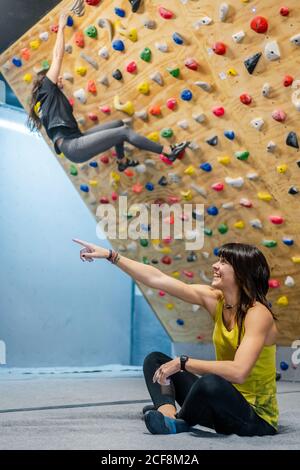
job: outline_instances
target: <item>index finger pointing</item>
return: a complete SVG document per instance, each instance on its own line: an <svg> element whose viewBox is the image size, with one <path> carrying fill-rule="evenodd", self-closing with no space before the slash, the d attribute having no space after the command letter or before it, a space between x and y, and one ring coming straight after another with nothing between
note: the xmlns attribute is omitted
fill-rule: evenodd
<svg viewBox="0 0 300 470"><path fill-rule="evenodd" d="M79 239L72 239L73 242L74 240L74 242L79 244L85 247L89 247L91 245L87 242L83 241Z"/></svg>

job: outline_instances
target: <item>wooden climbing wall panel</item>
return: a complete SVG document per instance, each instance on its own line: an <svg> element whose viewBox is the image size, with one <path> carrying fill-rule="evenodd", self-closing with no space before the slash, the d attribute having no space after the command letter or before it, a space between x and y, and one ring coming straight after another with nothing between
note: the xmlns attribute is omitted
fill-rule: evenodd
<svg viewBox="0 0 300 470"><path fill-rule="evenodd" d="M300 13L299 0L288 0L289 11L280 11L280 4L275 0L253 1L230 0L220 14L221 1L173 0L146 0L138 12L132 13L128 0L113 1L103 0L96 6L85 5L85 12L81 17L73 16L74 24L65 29L67 50L63 63L64 93L74 100L74 113L83 132L95 124L115 119L127 119L137 132L166 144L190 139L191 145L183 158L168 167L157 155L126 148L142 164L123 173L118 173L113 152L109 151L82 165L74 165L62 156L55 156L95 216L98 205L110 202L117 208L119 195L128 195L128 204L161 202L200 203L205 205L205 243L203 249L194 253L186 252L184 240L145 240L146 233L137 241L112 240L112 245L128 257L155 265L164 272L188 283L209 283L215 258L214 250L223 243L235 241L247 242L257 245L265 254L271 267L272 277L269 299L279 320L279 344L290 345L292 340L300 337L300 231L299 212L300 166L297 139L299 128L299 115ZM1 70L26 110L34 73L51 62L51 53L56 37L53 26L57 25L59 12L71 6L70 1L63 1L1 56ZM140 285L145 296L159 319L174 341L193 342L211 342L212 323L206 311ZM268 31L257 33L249 24L259 15L268 20ZM83 32L85 45L82 49L75 44L76 32ZM160 6L172 12L172 19L163 18L158 10ZM97 37L90 37L84 32L91 25L96 28ZM147 47L153 53L149 62L140 57ZM94 95L87 89L89 80L94 80L97 91ZM126 104L125 112L115 109L114 104ZM112 75L118 68L123 80L118 80ZM116 13L115 8L123 9L126 14L123 18ZM108 23L112 25L112 38L106 27ZM77 96L86 96L86 103L81 103ZM124 51L114 50L119 45L124 44ZM262 30L265 23L254 20ZM130 219L130 211L121 216ZM132 106L134 114L127 114ZM143 92L149 85L149 93Z"/></svg>

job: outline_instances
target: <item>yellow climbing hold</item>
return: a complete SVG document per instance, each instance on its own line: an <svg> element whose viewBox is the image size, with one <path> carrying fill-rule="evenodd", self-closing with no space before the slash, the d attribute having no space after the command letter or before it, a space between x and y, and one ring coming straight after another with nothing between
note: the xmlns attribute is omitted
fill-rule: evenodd
<svg viewBox="0 0 300 470"><path fill-rule="evenodd" d="M159 239L153 239L152 242L153 245L159 245L160 241Z"/></svg>
<svg viewBox="0 0 300 470"><path fill-rule="evenodd" d="M265 201L269 201L272 200L272 195L270 193L264 192L258 192L257 197L258 195L258 198Z"/></svg>
<svg viewBox="0 0 300 470"><path fill-rule="evenodd" d="M131 101L127 101L125 104L121 104L119 100L119 96L117 94L114 98L114 105L115 109L123 112L131 116L132 115L134 114L134 106L132 102Z"/></svg>
<svg viewBox="0 0 300 470"><path fill-rule="evenodd" d="M188 201L192 200L193 197L192 192L191 190L186 190L188 191L181 191L181 194L186 201Z"/></svg>
<svg viewBox="0 0 300 470"><path fill-rule="evenodd" d="M241 220L236 222L235 221L234 226L235 228L242 229L246 226L245 225L244 221Z"/></svg>
<svg viewBox="0 0 300 470"><path fill-rule="evenodd" d="M143 81L145 82L141 82L138 86L137 89L140 93L145 94L145 95L149 93L150 89L149 83L147 81Z"/></svg>
<svg viewBox="0 0 300 470"><path fill-rule="evenodd" d="M137 42L138 38L138 36L136 28L131 28L128 33L127 36L132 42Z"/></svg>
<svg viewBox="0 0 300 470"><path fill-rule="evenodd" d="M238 74L236 70L237 69L231 68L227 70L227 75L232 76L237 76Z"/></svg>
<svg viewBox="0 0 300 470"><path fill-rule="evenodd" d="M289 302L288 303L288 299L287 296L282 296L278 298L276 302L277 305L283 306L287 306Z"/></svg>
<svg viewBox="0 0 300 470"><path fill-rule="evenodd" d="M34 107L34 111L37 116L39 116L40 107L41 103L39 100Z"/></svg>
<svg viewBox="0 0 300 470"><path fill-rule="evenodd" d="M191 165L187 167L184 171L185 174L191 175L195 173L195 167L192 165Z"/></svg>
<svg viewBox="0 0 300 470"><path fill-rule="evenodd" d="M174 304L170 303L167 303L166 306L167 309L170 310L174 309Z"/></svg>
<svg viewBox="0 0 300 470"><path fill-rule="evenodd" d="M164 247L159 251L163 254L170 254L172 252L171 248L166 246L167 247Z"/></svg>
<svg viewBox="0 0 300 470"><path fill-rule="evenodd" d="M300 257L293 257L291 258L293 262L294 263L298 263L299 265L300 261Z"/></svg>
<svg viewBox="0 0 300 470"><path fill-rule="evenodd" d="M98 185L98 181L96 180L91 180L90 179L89 184L91 187L96 187Z"/></svg>
<svg viewBox="0 0 300 470"><path fill-rule="evenodd" d="M286 173L286 172L288 168L289 167L285 164L281 164L283 165L278 165L277 168L277 172L280 173Z"/></svg>
<svg viewBox="0 0 300 470"><path fill-rule="evenodd" d="M228 156L224 156L222 157L218 157L218 162L224 165L227 165L231 163L231 158Z"/></svg>
<svg viewBox="0 0 300 470"><path fill-rule="evenodd" d="M159 142L159 132L151 132L151 133L147 135L147 137L148 139L153 141L155 142Z"/></svg>
<svg viewBox="0 0 300 470"><path fill-rule="evenodd" d="M75 70L77 74L81 76L85 76L87 72L87 67L83 66L79 66L81 67L77 67Z"/></svg>
<svg viewBox="0 0 300 470"><path fill-rule="evenodd" d="M40 41L38 40L32 40L34 41L30 41L29 45L32 50L36 50L38 49L40 45Z"/></svg>
<svg viewBox="0 0 300 470"><path fill-rule="evenodd" d="M119 182L120 180L120 176L119 174L115 172L111 172L111 176L112 178L115 182Z"/></svg>
<svg viewBox="0 0 300 470"><path fill-rule="evenodd" d="M28 73L27 73L23 76L23 80L27 83L29 83L27 84L31 83L32 79L32 74Z"/></svg>
<svg viewBox="0 0 300 470"><path fill-rule="evenodd" d="M180 277L180 272L179 271L175 271L171 274L172 276L173 277L177 279Z"/></svg>

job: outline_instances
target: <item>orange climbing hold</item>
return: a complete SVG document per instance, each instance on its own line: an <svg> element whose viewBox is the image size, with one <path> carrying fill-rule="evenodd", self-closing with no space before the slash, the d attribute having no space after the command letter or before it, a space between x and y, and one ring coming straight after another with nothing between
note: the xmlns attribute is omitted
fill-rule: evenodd
<svg viewBox="0 0 300 470"><path fill-rule="evenodd" d="M98 93L97 92L96 84L94 80L89 80L88 83L87 88L90 93L94 94Z"/></svg>
<svg viewBox="0 0 300 470"><path fill-rule="evenodd" d="M149 112L151 115L156 116L160 116L161 114L161 107L158 105L152 105L154 106L150 107Z"/></svg>
<svg viewBox="0 0 300 470"><path fill-rule="evenodd" d="M75 34L74 40L76 45L81 48L83 48L85 44L83 32L79 31L78 30Z"/></svg>

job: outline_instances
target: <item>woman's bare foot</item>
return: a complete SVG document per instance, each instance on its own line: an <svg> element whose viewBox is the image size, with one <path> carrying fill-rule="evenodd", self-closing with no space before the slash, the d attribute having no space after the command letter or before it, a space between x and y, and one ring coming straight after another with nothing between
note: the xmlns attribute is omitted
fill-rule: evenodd
<svg viewBox="0 0 300 470"><path fill-rule="evenodd" d="M168 404L166 404L161 406L156 410L159 411L165 416L167 416L171 418L176 419L175 416L177 410L176 410L175 406Z"/></svg>

